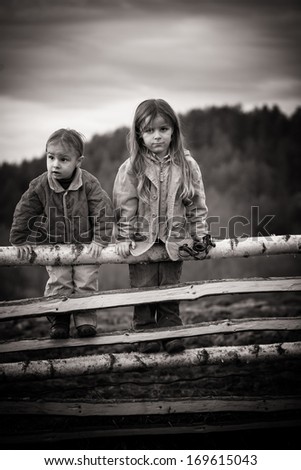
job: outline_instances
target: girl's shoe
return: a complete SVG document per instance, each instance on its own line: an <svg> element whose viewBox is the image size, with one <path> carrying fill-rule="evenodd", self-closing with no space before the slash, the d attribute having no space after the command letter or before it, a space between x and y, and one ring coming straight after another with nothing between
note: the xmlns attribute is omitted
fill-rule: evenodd
<svg viewBox="0 0 301 470"><path fill-rule="evenodd" d="M150 341L148 342L144 342L139 344L139 352L148 354L152 353L156 353L160 351L161 347L161 342L159 341Z"/></svg>
<svg viewBox="0 0 301 470"><path fill-rule="evenodd" d="M59 324L55 324L51 326L50 333L50 337L53 339L65 339L69 337L69 325Z"/></svg>
<svg viewBox="0 0 301 470"><path fill-rule="evenodd" d="M182 340L183 339L176 339L172 340L168 340L164 341L164 347L167 353L172 354L176 354L181 352L185 350L185 346Z"/></svg>
<svg viewBox="0 0 301 470"><path fill-rule="evenodd" d="M96 327L95 327L92 325L80 325L82 326L77 327L77 333L79 337L92 337L96 335Z"/></svg>

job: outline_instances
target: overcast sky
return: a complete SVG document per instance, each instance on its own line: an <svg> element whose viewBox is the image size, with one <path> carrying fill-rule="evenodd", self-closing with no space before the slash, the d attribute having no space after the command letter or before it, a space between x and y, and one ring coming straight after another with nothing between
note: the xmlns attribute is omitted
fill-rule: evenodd
<svg viewBox="0 0 301 470"><path fill-rule="evenodd" d="M291 114L300 104L301 91L300 62L301 1L288 0L82 0L1 0L0 13L0 107L1 114L0 161L20 161L42 155L47 137L59 127L71 127L80 131L89 139L94 133L103 133L124 125L129 126L136 106L143 100L149 98L165 98L177 112L214 105L242 105L244 109L277 104L286 114Z"/></svg>

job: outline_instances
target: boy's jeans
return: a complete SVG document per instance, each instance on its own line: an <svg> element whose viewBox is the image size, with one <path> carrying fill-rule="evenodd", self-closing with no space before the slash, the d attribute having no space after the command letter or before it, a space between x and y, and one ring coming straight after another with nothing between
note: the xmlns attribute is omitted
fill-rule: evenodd
<svg viewBox="0 0 301 470"><path fill-rule="evenodd" d="M98 291L98 281L99 265L83 265L79 266L45 266L49 275L49 279L46 285L44 295L47 296L56 294L69 296L74 293L79 294L84 294L93 293ZM95 310L89 310L85 311L73 312L74 323L76 328L82 325L91 325L95 327L97 326L97 316ZM61 322L64 324L69 324L71 313L64 315L49 315L48 318L51 323L55 321Z"/></svg>
<svg viewBox="0 0 301 470"><path fill-rule="evenodd" d="M168 262L141 264L133 264L129 265L130 279L131 287L140 287L163 286L179 283L182 270L182 261L166 261ZM179 301L170 301L164 302L138 305L134 307L133 325L134 329L145 329L171 326L182 325L182 321L180 318L179 305Z"/></svg>

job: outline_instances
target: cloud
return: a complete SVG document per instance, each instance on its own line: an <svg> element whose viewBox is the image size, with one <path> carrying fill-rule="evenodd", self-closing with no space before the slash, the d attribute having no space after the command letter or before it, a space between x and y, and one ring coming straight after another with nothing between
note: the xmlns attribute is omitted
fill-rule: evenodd
<svg viewBox="0 0 301 470"><path fill-rule="evenodd" d="M38 143L44 139L46 130L60 127L56 122L72 123L84 132L90 133L130 124L131 114L137 104L144 99L151 97L170 99L176 110L183 112L193 107L224 104L241 104L247 106L270 103L279 105L287 112L293 111L299 100L301 87L299 54L300 38L300 5L292 1L255 1L251 2L212 0L168 0L164 1L124 0L107 1L85 0L48 1L44 0L15 0L13 9L8 8L11 2L2 3L0 49L2 64L0 68L1 92L5 121L3 132L6 136L1 159L23 155L24 144L18 153L16 141L12 145L14 132L18 126L20 136L26 135L26 157L30 158L30 133L33 137L32 154L37 151Z"/></svg>
<svg viewBox="0 0 301 470"><path fill-rule="evenodd" d="M49 26L42 31L39 25L40 39L19 42L10 52L10 57L5 64L3 90L20 98L53 103L57 101L58 106L71 105L77 106L77 101L82 99L95 104L95 97L101 96L105 101L119 97L119 92L128 93L139 84L156 87L160 82L166 87L170 86L181 90L186 87L219 89L245 86L272 73L279 74L286 73L286 68L293 67L281 48L265 43L265 39L260 36L254 38L254 31L251 25L237 25L234 20L204 18L187 17L179 22L178 18L170 19L167 24L164 18L149 17L141 24L131 20L127 22L117 19L100 24L94 21L87 23Z"/></svg>

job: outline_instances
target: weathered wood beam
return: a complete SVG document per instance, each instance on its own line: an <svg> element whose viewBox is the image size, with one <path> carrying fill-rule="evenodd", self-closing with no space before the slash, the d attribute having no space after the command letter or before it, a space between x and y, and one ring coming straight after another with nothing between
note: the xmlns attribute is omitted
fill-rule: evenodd
<svg viewBox="0 0 301 470"><path fill-rule="evenodd" d="M17 433L10 434L6 431L5 435L0 437L1 443L32 442L53 442L65 440L92 439L107 437L134 436L149 435L147 436L187 434L200 434L204 433L253 430L281 428L296 427L301 425L301 419L261 419L257 416L257 421L251 421L239 417L237 414L235 417L235 422L228 420L218 424L197 423L185 425L173 424L170 421L170 415L167 415L168 424L156 425L148 422L145 426L132 426L123 424L122 428L110 426L111 427L87 426L78 424L69 431L65 430L55 431L42 429L37 433L26 428L24 432L19 428ZM264 413L265 418L269 417Z"/></svg>
<svg viewBox="0 0 301 470"><path fill-rule="evenodd" d="M174 300L195 300L205 296L214 295L259 292L301 291L301 277L276 277L274 278L257 278L214 280L193 282L158 288L130 289L124 289L112 291L108 291L87 296L53 296L22 300L4 302L0 302L0 321L4 321L16 319L24 317L31 317L42 316L53 313L58 314L80 310L99 309L114 307L118 307Z"/></svg>
<svg viewBox="0 0 301 470"><path fill-rule="evenodd" d="M175 355L169 355L165 353L150 354L134 353L108 354L73 357L62 359L55 359L6 363L0 363L0 377L3 381L24 380L39 380L50 379L68 376L80 376L93 374L134 371L142 371L184 367L202 366L216 364L223 365L229 363L248 363L287 359L301 359L301 342L271 344L239 346L227 346L193 349L187 349L183 353Z"/></svg>
<svg viewBox="0 0 301 470"><path fill-rule="evenodd" d="M301 410L301 396L286 397L229 397L199 398L195 399L191 398L178 400L170 399L154 401L121 401L90 402L66 401L61 402L59 401L46 402L38 401L8 401L0 402L0 414L41 414L77 416L117 416L165 414L180 413L184 413L237 412L263 412L265 413L278 411L297 410Z"/></svg>
<svg viewBox="0 0 301 470"><path fill-rule="evenodd" d="M88 245L80 244L76 245L41 245L33 246L33 250L30 259L22 259L17 257L17 248L4 246L0 247L0 266L33 265L51 265L106 264L129 264L149 262L168 261L169 257L164 247L159 247L155 245L148 251L144 254L137 257L131 256L124 258L116 254L115 248L115 244L110 245L102 251L101 256L97 259L91 257L88 252ZM288 254L299 254L301 251L301 235L273 235L265 237L257 237L226 239L216 241L216 247L212 248L204 259L217 259L233 257L243 257ZM188 257L187 260L194 260L194 258Z"/></svg>
<svg viewBox="0 0 301 470"><path fill-rule="evenodd" d="M104 346L118 344L132 344L137 342L176 338L181 337L183 338L219 334L227 334L249 331L292 331L301 330L301 317L272 317L268 318L238 319L191 324L180 327L174 327L170 329L154 329L143 332L131 332L127 330L122 332L116 332L109 334L104 334L90 338L72 338L61 340L55 340L44 338L7 341L0 343L0 354L30 351L35 351L51 349L72 348L87 346Z"/></svg>

